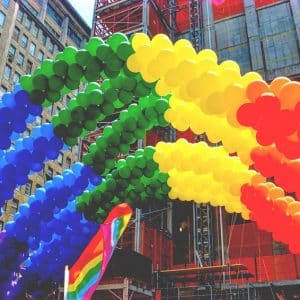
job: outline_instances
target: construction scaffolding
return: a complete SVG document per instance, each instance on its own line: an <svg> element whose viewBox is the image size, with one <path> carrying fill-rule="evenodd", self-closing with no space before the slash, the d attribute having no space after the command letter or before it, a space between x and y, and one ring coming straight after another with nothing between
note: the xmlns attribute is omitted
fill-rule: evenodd
<svg viewBox="0 0 300 300"><path fill-rule="evenodd" d="M192 239L191 260L180 265L174 263L174 238L165 235L164 229L147 224L142 213L138 232L139 240L132 228L125 236L119 247L138 249L141 254L152 260L153 268L153 276L152 289L145 289L151 291L152 295L137 296L136 292L127 298L138 299L233 299L300 299L299 281L300 275L300 256L290 254L285 247L274 242L271 234L260 231L254 223L237 222L237 216L229 216L220 208L213 208L207 205L195 205L191 206L192 223L190 228L193 232ZM114 32L122 32L129 35L135 32L144 32L151 36L160 33L167 34L173 42L180 38L186 38L190 40L197 51L207 47L216 50L220 60L232 59L238 62L243 72L258 71L269 81L279 74L300 78L300 30L300 18L298 1L264 0L229 0L214 6L211 0L96 0L93 30L94 35L105 39ZM205 136L196 136L191 132L177 132L173 128L161 129L156 128L147 134L145 144L154 145L160 140L175 141L178 137L186 138L190 143L205 139ZM169 233L176 235L172 218L169 216ZM126 286L121 279L118 286L123 291ZM234 269L236 265L242 265L244 269Z"/></svg>

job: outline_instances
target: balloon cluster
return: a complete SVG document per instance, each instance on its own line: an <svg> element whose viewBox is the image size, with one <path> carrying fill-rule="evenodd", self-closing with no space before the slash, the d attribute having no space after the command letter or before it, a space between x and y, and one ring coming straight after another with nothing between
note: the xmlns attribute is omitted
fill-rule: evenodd
<svg viewBox="0 0 300 300"><path fill-rule="evenodd" d="M156 92L162 96L171 94L171 108L166 112L165 117L172 126L181 131L185 131L189 128L196 134L206 133L210 141L214 143L222 141L226 150L230 153L238 152L245 164L251 165L250 151L257 144L250 130L241 127L236 118L236 112L242 103L246 103L246 88L249 83L262 78L258 73L251 72L241 76L239 67L235 62L227 60L218 65L216 53L209 49L204 49L197 54L188 40L179 40L173 45L167 36L161 34L157 35L151 40L145 34L137 34L133 37L132 42L135 53L130 56L127 61L128 68L135 72L139 71L145 81L153 82L158 81L155 87Z"/></svg>
<svg viewBox="0 0 300 300"><path fill-rule="evenodd" d="M298 199L300 199L300 190L299 186L300 174L300 160L289 160L277 150L273 145L269 147L260 147L253 149L251 155L254 162L254 168L266 177L270 178L274 177L274 182L281 187L288 193L292 193L295 192Z"/></svg>
<svg viewBox="0 0 300 300"><path fill-rule="evenodd" d="M33 75L23 76L20 81L24 89L30 93L30 98L33 103L48 106L55 102L59 101L62 93L64 94L79 87L81 81L90 82L97 81L101 77L117 77L124 64L128 57L133 51L130 43L125 35L120 33L115 33L105 42L99 38L91 38L85 46L85 49L77 50L76 48L69 46L64 49L63 52L57 53L55 61L48 60L44 60L39 68L35 70Z"/></svg>
<svg viewBox="0 0 300 300"><path fill-rule="evenodd" d="M300 86L299 82L288 81L283 78L277 78L269 85L263 81L256 81L251 83L247 89L247 94L249 102L242 105L237 112L237 119L242 125L250 127L257 131L256 136L257 142L263 146L268 146L274 143L279 151L285 155L288 159L295 159L300 157L299 121L300 113Z"/></svg>
<svg viewBox="0 0 300 300"><path fill-rule="evenodd" d="M127 76L122 70L118 78L106 79L100 84L94 82L89 84L84 92L80 92L75 99L71 99L67 107L59 112L58 116L55 116L52 121L55 127L55 131L56 135L63 138L66 144L71 146L77 143L77 137L82 137L87 135L91 131L95 130L98 122L105 120L109 116L113 115L116 111L132 102L135 97L140 97L148 95L150 92L151 84L148 84L143 81L140 76Z"/></svg>
<svg viewBox="0 0 300 300"><path fill-rule="evenodd" d="M0 159L0 206L3 206L6 200L13 198L13 194L16 187L27 183L29 178L30 173L42 171L45 161L55 159L59 156L59 152L63 147L63 141L55 136L54 136L52 124L46 123L40 126L36 126L32 131L32 135L16 141L13 149L4 153L4 154Z"/></svg>
<svg viewBox="0 0 300 300"><path fill-rule="evenodd" d="M77 203L77 210L84 212L86 219L96 220L99 224L104 220L108 213L114 206L125 202L129 204L133 207L141 207L146 204L149 205L153 200L157 203L165 200L170 189L167 184L168 175L160 172L157 165L153 160L153 156L155 149L149 146L135 151L135 156L129 156L125 159L119 160L114 170L106 176L101 185L91 192L85 192L76 199Z"/></svg>
<svg viewBox="0 0 300 300"><path fill-rule="evenodd" d="M61 212L61 210L68 206L69 202L73 201L75 197L83 193L86 188L90 188L101 183L101 177L93 173L91 169L78 162L73 165L72 170L65 170L62 175L55 176L53 180L47 181L44 188L38 188L33 196L30 196L28 202L20 205L19 212L15 214L14 219L6 224L6 234L5 238L12 239L23 246L16 254L17 256L9 262L6 256L1 257L0 264L1 267L12 265L15 266L15 261L19 256L26 257L32 252L37 251L42 243L48 243L52 241L54 237L60 237L70 226L78 229L79 225L76 213L71 216L68 210ZM1 244L1 249L5 252L6 244ZM51 257L55 260L57 257ZM65 223L68 219L68 224ZM14 270L16 273L18 270Z"/></svg>
<svg viewBox="0 0 300 300"><path fill-rule="evenodd" d="M252 177L258 174L254 171L248 170L248 167L241 163L240 159L237 156L229 157L222 147L211 148L204 142L193 144L189 143L184 139L180 139L173 143L169 143L159 142L156 146L156 151L154 155L154 159L159 165L160 170L169 174L168 184L171 188L169 195L170 199L193 200L199 203L209 202L214 206L224 206L228 212L235 212L242 213L245 218L247 218L247 210L241 203L239 199L241 186L250 181ZM188 186L185 184L189 182Z"/></svg>
<svg viewBox="0 0 300 300"><path fill-rule="evenodd" d="M119 120L114 121L111 126L106 126L101 136L97 138L96 143L92 144L89 149L89 153L84 156L83 161L86 165L91 165L96 173L102 174L115 166L115 160L120 153L127 154L130 149L130 145L134 144L137 140L143 138L148 130L156 126L166 126L167 124L163 118L164 112L168 109L169 105L167 100L163 98L153 95L141 98L138 104L131 104L126 111L125 109L120 113Z"/></svg>
<svg viewBox="0 0 300 300"><path fill-rule="evenodd" d="M284 191L273 184L269 182L270 183L261 183L257 185L253 185L245 184L240 191L242 192L241 199L250 211L250 219L257 222L258 226L262 229L272 233L274 240L288 244L289 248L292 253L300 253L300 241L296 237L300 229L300 202L289 196L284 196Z"/></svg>
<svg viewBox="0 0 300 300"><path fill-rule="evenodd" d="M36 117L42 114L42 105L33 105L29 98L29 94L18 86L16 86L13 93L6 93L2 96L2 100L0 103L0 148L1 150L10 149L12 141L18 138L19 134L24 132L27 128L27 124L34 122Z"/></svg>
<svg viewBox="0 0 300 300"><path fill-rule="evenodd" d="M76 212L75 199L68 204L66 208L57 213L47 226L55 232L50 242L41 242L38 249L30 254L24 263L24 267L20 272L22 276L18 283L10 292L11 299L21 298L24 288L31 294L38 295L42 298L46 298L52 287L44 285L48 282L58 282L62 281L64 275L62 271L65 265L73 265L73 264L100 226L93 222L89 222L84 219L80 213Z"/></svg>

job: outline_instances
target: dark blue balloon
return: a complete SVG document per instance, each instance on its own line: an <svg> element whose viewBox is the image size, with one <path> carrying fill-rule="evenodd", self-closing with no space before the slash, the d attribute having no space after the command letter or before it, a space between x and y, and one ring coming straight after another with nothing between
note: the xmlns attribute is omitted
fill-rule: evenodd
<svg viewBox="0 0 300 300"><path fill-rule="evenodd" d="M1 139L3 137L7 137L11 135L12 133L12 124L9 122L5 123L0 123L0 135Z"/></svg>
<svg viewBox="0 0 300 300"><path fill-rule="evenodd" d="M20 106L25 106L29 103L31 102L29 96L29 95L26 91L22 90L19 91L15 93L15 96L14 94L16 104Z"/></svg>
<svg viewBox="0 0 300 300"><path fill-rule="evenodd" d="M8 137L4 136L1 138L0 139L0 149L4 150L9 148L11 145L11 141Z"/></svg>
<svg viewBox="0 0 300 300"><path fill-rule="evenodd" d="M31 103L29 104L28 105L28 110L31 115L36 116L40 116L42 113L43 109L41 105L35 105Z"/></svg>
<svg viewBox="0 0 300 300"><path fill-rule="evenodd" d="M13 128L14 131L18 133L22 133L26 130L27 126L27 125L24 119L16 119L18 120L14 120L12 124Z"/></svg>
<svg viewBox="0 0 300 300"><path fill-rule="evenodd" d="M13 119L13 117L14 113L12 109L7 107L4 107L0 109L0 123L8 123L12 121Z"/></svg>
<svg viewBox="0 0 300 300"><path fill-rule="evenodd" d="M42 136L42 137L37 138L34 142L34 149L39 152L46 153L47 151L48 145L49 147L49 143L47 139L48 138L46 138Z"/></svg>

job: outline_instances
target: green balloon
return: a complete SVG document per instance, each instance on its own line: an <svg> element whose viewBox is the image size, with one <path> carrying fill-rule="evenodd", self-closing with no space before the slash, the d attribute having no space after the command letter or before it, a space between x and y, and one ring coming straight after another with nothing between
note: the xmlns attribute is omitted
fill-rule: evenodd
<svg viewBox="0 0 300 300"><path fill-rule="evenodd" d="M89 104L100 105L104 102L104 96L103 92L99 89L98 90L94 90L89 93L87 97L88 99Z"/></svg>
<svg viewBox="0 0 300 300"><path fill-rule="evenodd" d="M97 49L100 45L104 44L104 42L101 38L97 37L92 37L92 39L91 37L87 43L86 42L85 48L91 55L96 56L97 50Z"/></svg>
<svg viewBox="0 0 300 300"><path fill-rule="evenodd" d="M83 107L79 106L77 107L75 107L71 112L71 116L72 120L78 123L79 123L85 119L85 111Z"/></svg>
<svg viewBox="0 0 300 300"><path fill-rule="evenodd" d="M130 168L126 166L123 166L125 167L121 167L119 170L119 173L122 178L129 178L130 176Z"/></svg>
<svg viewBox="0 0 300 300"><path fill-rule="evenodd" d="M79 92L81 93L78 93L76 99L79 106L86 107L88 106L88 102L89 102L87 94L83 92Z"/></svg>
<svg viewBox="0 0 300 300"><path fill-rule="evenodd" d="M123 107L124 106L124 102L123 104L118 98L117 100L113 102L113 105L115 109L119 109Z"/></svg>
<svg viewBox="0 0 300 300"><path fill-rule="evenodd" d="M106 126L103 131L103 136L107 136L113 133L113 129L112 126Z"/></svg>
<svg viewBox="0 0 300 300"><path fill-rule="evenodd" d="M100 163L104 163L105 159L105 153L102 151L96 151L94 154L93 158L95 162Z"/></svg>
<svg viewBox="0 0 300 300"><path fill-rule="evenodd" d="M53 70L56 75L62 77L66 75L68 70L68 65L65 61L61 60L56 60L53 65Z"/></svg>
<svg viewBox="0 0 300 300"><path fill-rule="evenodd" d="M104 92L104 97L105 103L112 103L118 99L118 93L116 89L115 91L115 89L111 87L112 88L110 88L105 91Z"/></svg>
<svg viewBox="0 0 300 300"><path fill-rule="evenodd" d="M63 88L64 84L64 82L62 78L56 75L54 75L50 77L48 81L49 89L53 91L59 91Z"/></svg>
<svg viewBox="0 0 300 300"><path fill-rule="evenodd" d="M157 100L155 104L155 109L159 114L163 114L170 106L169 107L169 102L165 99L163 98L161 98Z"/></svg>
<svg viewBox="0 0 300 300"><path fill-rule="evenodd" d="M149 107L145 109L145 115L148 120L153 121L151 120L156 120L156 119L158 116L156 111L153 107Z"/></svg>
<svg viewBox="0 0 300 300"><path fill-rule="evenodd" d="M71 110L76 107L79 106L79 105L76 99L74 98L72 98L68 103L67 107Z"/></svg>
<svg viewBox="0 0 300 300"><path fill-rule="evenodd" d="M119 98L123 105L127 105L131 103L133 99L133 93L129 91L121 90L119 93Z"/></svg>
<svg viewBox="0 0 300 300"><path fill-rule="evenodd" d="M100 84L99 84L96 82L92 82L88 83L88 84L86 88L86 92L90 92L96 89L100 89Z"/></svg>
<svg viewBox="0 0 300 300"><path fill-rule="evenodd" d="M105 162L105 167L109 170L111 170L115 165L115 160L113 159L106 159Z"/></svg>
<svg viewBox="0 0 300 300"><path fill-rule="evenodd" d="M116 187L117 187L116 182L113 178L111 178L106 181L107 190L113 192L115 191Z"/></svg>
<svg viewBox="0 0 300 300"><path fill-rule="evenodd" d="M107 43L112 49L116 53L119 46L122 42L129 42L127 36L125 34L121 33L114 33L108 38Z"/></svg>
<svg viewBox="0 0 300 300"><path fill-rule="evenodd" d="M110 80L110 84L113 88L118 89L122 87L122 83L123 79L121 76L116 77L118 78L114 78Z"/></svg>
<svg viewBox="0 0 300 300"><path fill-rule="evenodd" d="M155 152L155 147L152 146L148 146L144 148L144 154L145 158L149 159L147 160L152 160L153 158L153 156Z"/></svg>
<svg viewBox="0 0 300 300"><path fill-rule="evenodd" d="M119 75L119 71L113 71L106 66L104 70L104 74L108 77L111 78L115 78Z"/></svg>
<svg viewBox="0 0 300 300"><path fill-rule="evenodd" d="M34 89L41 90L46 90L48 87L48 79L45 75L41 74L34 76L32 76L32 84Z"/></svg>
<svg viewBox="0 0 300 300"><path fill-rule="evenodd" d="M46 98L51 102L54 103L59 101L61 97L60 93L56 91L47 91L45 94Z"/></svg>
<svg viewBox="0 0 300 300"><path fill-rule="evenodd" d="M122 69L125 75L129 77L133 77L136 76L137 73L135 73L129 70L126 64L126 63L124 64Z"/></svg>
<svg viewBox="0 0 300 300"><path fill-rule="evenodd" d="M97 58L104 62L106 62L109 58L109 57L113 55L113 52L110 46L106 44L102 44L97 47L96 54Z"/></svg>
<svg viewBox="0 0 300 300"><path fill-rule="evenodd" d="M104 69L104 65L103 64L99 59L95 57L91 57L88 61L86 68L86 72L95 73L101 74L99 73Z"/></svg>
<svg viewBox="0 0 300 300"><path fill-rule="evenodd" d="M67 79L65 83L66 87L70 89L70 90L74 90L78 89L78 88L80 84L80 82L78 81L72 80L68 78Z"/></svg>
<svg viewBox="0 0 300 300"><path fill-rule="evenodd" d="M131 117L128 117L127 119L123 121L123 126L126 131L130 131L132 132L136 130L136 122L135 118Z"/></svg>
<svg viewBox="0 0 300 300"><path fill-rule="evenodd" d="M117 57L117 55L113 55L107 60L106 64L106 68L111 71L114 72L118 72L122 69L124 62Z"/></svg>
<svg viewBox="0 0 300 300"><path fill-rule="evenodd" d="M141 115L137 121L137 128L142 129L146 129L148 127L149 123L149 122L142 114L142 117Z"/></svg>
<svg viewBox="0 0 300 300"><path fill-rule="evenodd" d="M139 97L142 97L148 95L150 91L149 88L148 89L145 85L144 86L142 82L139 82L136 87L135 90L135 95Z"/></svg>
<svg viewBox="0 0 300 300"><path fill-rule="evenodd" d="M53 115L51 122L54 127L55 127L60 124L60 120L58 116L59 115L55 115L54 117Z"/></svg>
<svg viewBox="0 0 300 300"><path fill-rule="evenodd" d="M88 120L92 120L96 121L101 113L101 107L96 105L89 105L86 109L85 115L85 119Z"/></svg>
<svg viewBox="0 0 300 300"><path fill-rule="evenodd" d="M131 43L124 41L125 42L121 42L117 48L116 52L118 56L121 60L126 61L130 55L134 53L134 51L131 45Z"/></svg>
<svg viewBox="0 0 300 300"><path fill-rule="evenodd" d="M40 90L32 90L30 93L30 99L33 104L42 104L44 102L45 98L45 94Z"/></svg>
<svg viewBox="0 0 300 300"><path fill-rule="evenodd" d="M58 126L54 127L54 132L57 137L61 137L64 138L67 134L67 127L63 124L59 124Z"/></svg>
<svg viewBox="0 0 300 300"><path fill-rule="evenodd" d="M142 129L137 128L134 132L134 137L137 139L143 139L145 137L146 133L146 131Z"/></svg>
<svg viewBox="0 0 300 300"><path fill-rule="evenodd" d="M122 88L127 91L134 91L135 87L136 89L137 82L135 78L127 77L123 77L122 80Z"/></svg>
<svg viewBox="0 0 300 300"><path fill-rule="evenodd" d="M112 125L112 128L114 132L116 132L120 133L124 130L123 129L121 122L117 121L119 120L114 120L111 125Z"/></svg>
<svg viewBox="0 0 300 300"><path fill-rule="evenodd" d="M40 67L41 67L41 73L47 76L48 77L52 76L54 73L53 65L54 65L53 61L49 59L44 59L46 60L43 60Z"/></svg>
<svg viewBox="0 0 300 300"><path fill-rule="evenodd" d="M140 156L136 158L136 166L140 168L141 169L145 168L146 166L146 159L142 156Z"/></svg>
<svg viewBox="0 0 300 300"><path fill-rule="evenodd" d="M78 50L75 56L76 62L83 67L85 67L86 66L88 62L91 57L90 53L88 53L90 52L84 49L80 49L82 50Z"/></svg>
<svg viewBox="0 0 300 300"><path fill-rule="evenodd" d="M79 123L75 122L71 122L67 128L67 131L68 137L75 138L76 138L80 135L82 131L82 127Z"/></svg>
<svg viewBox="0 0 300 300"><path fill-rule="evenodd" d="M113 104L111 103L105 103L103 106L103 113L107 116L109 116L113 114L115 110Z"/></svg>
<svg viewBox="0 0 300 300"><path fill-rule="evenodd" d="M84 121L84 128L89 131L93 131L95 130L97 126L97 122L94 120L86 120L88 121Z"/></svg>
<svg viewBox="0 0 300 300"><path fill-rule="evenodd" d="M78 81L80 80L83 75L83 70L81 66L79 64L75 63L73 64L71 64L68 69L68 76L69 76L71 80Z"/></svg>
<svg viewBox="0 0 300 300"><path fill-rule="evenodd" d="M59 113L58 118L59 116L60 123L63 124L68 125L71 121L71 114L69 110L67 109L62 109Z"/></svg>
<svg viewBox="0 0 300 300"><path fill-rule="evenodd" d="M20 79L20 83L23 89L28 92L32 91L33 87L32 83L32 79L31 75L22 75Z"/></svg>
<svg viewBox="0 0 300 300"><path fill-rule="evenodd" d="M129 152L130 150L130 145L126 144L120 144L119 147L120 153L125 154Z"/></svg>
<svg viewBox="0 0 300 300"><path fill-rule="evenodd" d="M78 50L74 47L72 46L68 46L64 48L63 53L63 60L67 62L69 65L75 63L76 61L76 57L75 59Z"/></svg>

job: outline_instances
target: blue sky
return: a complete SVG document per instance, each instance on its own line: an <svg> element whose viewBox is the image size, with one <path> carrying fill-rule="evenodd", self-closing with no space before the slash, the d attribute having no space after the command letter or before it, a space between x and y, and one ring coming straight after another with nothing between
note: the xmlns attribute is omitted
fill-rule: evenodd
<svg viewBox="0 0 300 300"><path fill-rule="evenodd" d="M93 16L94 4L95 0L69 0L69 1L82 17L86 22L89 26L92 26L92 20Z"/></svg>

